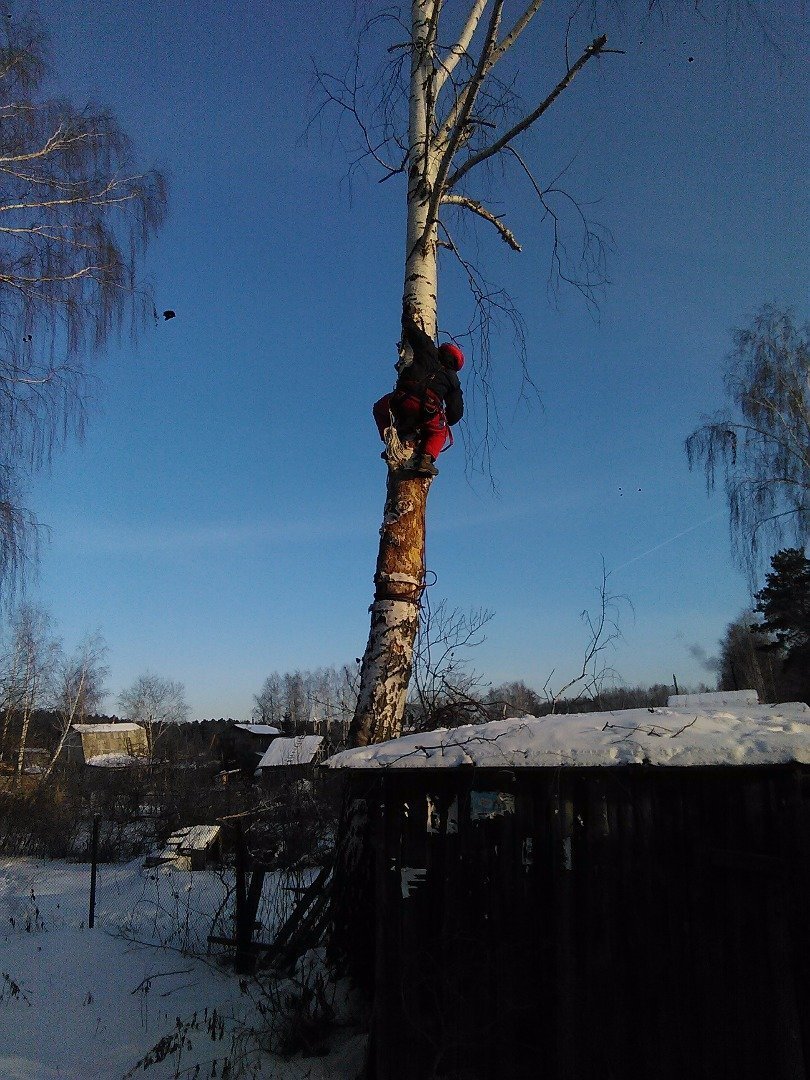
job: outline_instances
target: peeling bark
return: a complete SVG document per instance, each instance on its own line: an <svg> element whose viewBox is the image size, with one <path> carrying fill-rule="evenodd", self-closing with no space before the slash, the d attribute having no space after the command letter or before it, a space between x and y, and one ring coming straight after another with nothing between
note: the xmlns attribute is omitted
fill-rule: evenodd
<svg viewBox="0 0 810 1080"><path fill-rule="evenodd" d="M362 662L358 701L349 734L349 746L367 745L396 737L400 734L413 660L414 645L419 624L419 604L424 585L425 557L425 509L431 478L389 472L376 572L369 639ZM437 301L437 222L430 219L431 203L439 156L431 149L430 126L435 107L435 71L433 62L437 19L437 0L412 0L412 41L405 279L403 300L409 303L427 333L435 336Z"/></svg>
<svg viewBox="0 0 810 1080"><path fill-rule="evenodd" d="M419 623L419 604L424 585L425 563L425 509L431 478L389 473L375 578L375 594L371 609L371 629L362 663L359 697L349 736L349 745L360 746L396 737L400 731L412 668L414 643Z"/></svg>

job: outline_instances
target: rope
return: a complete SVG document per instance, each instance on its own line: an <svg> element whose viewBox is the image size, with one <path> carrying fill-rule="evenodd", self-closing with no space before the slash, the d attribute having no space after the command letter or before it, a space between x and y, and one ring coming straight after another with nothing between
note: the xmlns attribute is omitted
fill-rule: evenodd
<svg viewBox="0 0 810 1080"><path fill-rule="evenodd" d="M413 457L413 448L401 441L393 423L384 430L384 439L386 447L385 456L390 468L394 470L400 468Z"/></svg>

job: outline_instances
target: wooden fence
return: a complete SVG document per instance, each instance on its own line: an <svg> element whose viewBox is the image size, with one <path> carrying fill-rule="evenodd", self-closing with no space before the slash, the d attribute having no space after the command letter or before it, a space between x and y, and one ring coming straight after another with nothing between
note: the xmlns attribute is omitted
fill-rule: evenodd
<svg viewBox="0 0 810 1080"><path fill-rule="evenodd" d="M387 771L374 777L357 774L371 800L375 857L374 914L373 976L374 1003L369 1072L373 1080L633 1080L803 1080L810 1056L810 769L793 767L537 769L504 773L470 770Z"/></svg>

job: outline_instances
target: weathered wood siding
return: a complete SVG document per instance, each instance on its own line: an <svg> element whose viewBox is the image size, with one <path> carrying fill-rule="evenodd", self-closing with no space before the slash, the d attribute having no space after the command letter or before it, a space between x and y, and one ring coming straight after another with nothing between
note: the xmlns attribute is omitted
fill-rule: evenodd
<svg viewBox="0 0 810 1080"><path fill-rule="evenodd" d="M378 1080L493 1080L702 1079L798 1080L807 1076L810 1048L810 769L795 767L687 769L629 768L534 770L504 774L451 771L388 772L378 778L375 805L375 913L355 913L372 921L374 989L373 1076ZM505 792L513 801L512 811L474 819L486 802L480 791ZM427 828L429 794L433 808L431 828Z"/></svg>

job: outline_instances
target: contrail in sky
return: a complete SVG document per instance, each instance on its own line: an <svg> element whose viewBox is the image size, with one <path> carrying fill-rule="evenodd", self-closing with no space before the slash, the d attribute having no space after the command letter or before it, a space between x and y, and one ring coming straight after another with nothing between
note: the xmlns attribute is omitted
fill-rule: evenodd
<svg viewBox="0 0 810 1080"><path fill-rule="evenodd" d="M655 552L667 545L723 515L727 511L721 510L697 523L679 532L649 549L635 556L626 562L610 571L611 574L615 574L650 554Z"/></svg>

